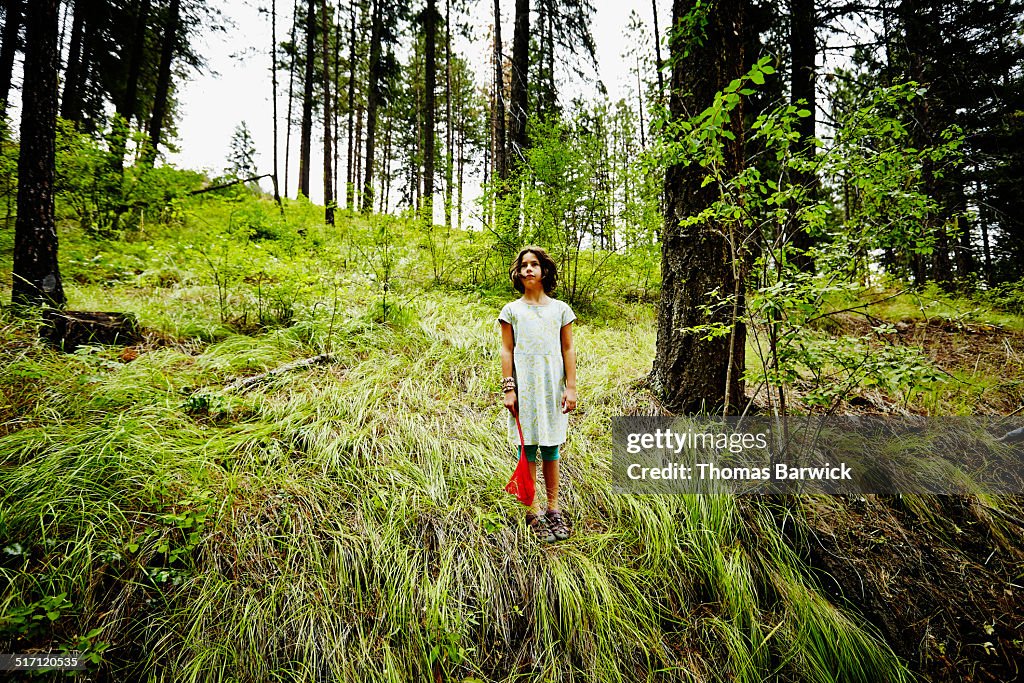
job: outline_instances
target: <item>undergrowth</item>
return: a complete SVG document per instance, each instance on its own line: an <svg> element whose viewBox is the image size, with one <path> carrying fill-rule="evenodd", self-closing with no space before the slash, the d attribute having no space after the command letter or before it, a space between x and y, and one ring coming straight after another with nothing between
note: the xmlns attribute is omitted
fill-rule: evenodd
<svg viewBox="0 0 1024 683"><path fill-rule="evenodd" d="M595 301L576 329L581 400L565 449L562 501L576 523L571 540L539 547L521 521L522 509L502 489L515 461L498 398L497 309L508 293L482 281L427 285L413 246L390 258L373 244L374 226L350 217L328 231L308 205L289 204L287 220L271 205L197 199L171 228L99 243L68 230L64 248L69 297L75 309L134 311L150 332L131 355L119 348L84 346L65 356L38 343L35 322L0 317L0 651L81 650L102 680L317 680L764 681L910 681L908 668L853 609L831 600L787 537L777 502L721 496L625 496L611 493L609 417L653 410L641 383L654 356L655 312L651 304ZM229 389L231 381L325 352L331 363L271 378L247 391Z"/></svg>

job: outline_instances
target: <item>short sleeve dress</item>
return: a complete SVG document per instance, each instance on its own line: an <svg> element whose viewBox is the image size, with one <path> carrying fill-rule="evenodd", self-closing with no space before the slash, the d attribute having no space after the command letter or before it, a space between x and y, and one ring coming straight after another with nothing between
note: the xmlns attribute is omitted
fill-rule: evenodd
<svg viewBox="0 0 1024 683"><path fill-rule="evenodd" d="M561 412L561 400L565 385L565 371L561 348L561 328L577 319L569 305L557 299L551 299L544 305L530 304L517 300L505 305L499 315L498 320L510 323L514 334L514 375L517 381L517 396L524 441L527 445L553 446L565 443L569 416ZM508 423L510 441L518 447L519 439L514 417L509 412Z"/></svg>

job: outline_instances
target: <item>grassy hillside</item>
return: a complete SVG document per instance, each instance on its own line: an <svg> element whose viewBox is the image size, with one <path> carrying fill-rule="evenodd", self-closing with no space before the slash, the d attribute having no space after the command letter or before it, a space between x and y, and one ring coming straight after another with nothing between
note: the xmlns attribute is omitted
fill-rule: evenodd
<svg viewBox="0 0 1024 683"><path fill-rule="evenodd" d="M910 681L916 673L935 680L1010 680L1024 653L1022 580L1021 500L966 498L739 498L728 496L627 496L610 493L610 416L660 411L643 382L654 355L656 310L643 296L618 294L637 279L625 262L578 311L580 409L572 419L563 467L563 504L576 526L571 540L540 547L522 524L522 508L502 490L515 463L499 399L497 310L512 294L491 283L501 264L481 264L470 234L451 237L452 265L438 264L409 226L349 219L327 230L316 207L291 203L283 220L270 202L239 196L184 201L174 214L113 241L89 239L74 225L62 225L62 263L71 309L134 311L147 332L144 343L131 347L83 347L67 355L38 343L35 323L2 313L0 332L0 652L85 650L96 680L295 681L514 681ZM873 315L904 325L897 333L931 357L936 337L954 382L938 383L928 394L874 387L847 401L847 410L894 404L907 410L1004 411L1021 397L1022 319L931 294L934 306L915 294L894 298ZM270 378L247 390L231 389L232 381L327 352L332 361ZM970 340L984 337L973 371L952 339ZM827 332L839 338L860 336L855 317L846 316ZM9 300L10 242L3 246L4 300Z"/></svg>

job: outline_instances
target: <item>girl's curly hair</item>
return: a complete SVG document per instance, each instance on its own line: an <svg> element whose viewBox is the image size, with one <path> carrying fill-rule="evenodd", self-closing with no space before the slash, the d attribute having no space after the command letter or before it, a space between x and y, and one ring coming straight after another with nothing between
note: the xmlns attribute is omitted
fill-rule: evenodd
<svg viewBox="0 0 1024 683"><path fill-rule="evenodd" d="M520 293L524 293L524 288L520 276L520 271L522 267L522 260L527 253L533 253L539 261L542 271L541 281L545 293L550 295L557 288L557 265L547 252L543 248L532 245L528 245L521 250L509 269L509 276L515 289Z"/></svg>

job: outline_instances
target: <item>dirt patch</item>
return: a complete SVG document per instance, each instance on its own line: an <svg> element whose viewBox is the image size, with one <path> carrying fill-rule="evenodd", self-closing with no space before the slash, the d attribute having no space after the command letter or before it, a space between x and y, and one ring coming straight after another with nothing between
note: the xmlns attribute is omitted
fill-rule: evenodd
<svg viewBox="0 0 1024 683"><path fill-rule="evenodd" d="M862 496L850 500L809 497L801 500L802 526L790 539L812 568L822 588L833 602L854 609L872 623L894 650L925 680L977 682L1022 680L1024 666L1024 530L1006 517L1024 518L1024 498L1005 498L1000 502L1001 516L972 498L945 496L919 497Z"/></svg>

